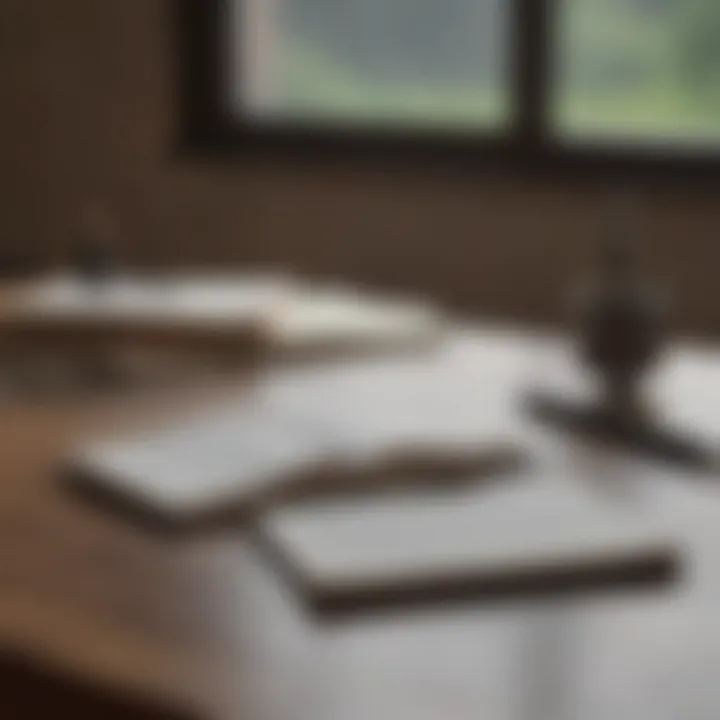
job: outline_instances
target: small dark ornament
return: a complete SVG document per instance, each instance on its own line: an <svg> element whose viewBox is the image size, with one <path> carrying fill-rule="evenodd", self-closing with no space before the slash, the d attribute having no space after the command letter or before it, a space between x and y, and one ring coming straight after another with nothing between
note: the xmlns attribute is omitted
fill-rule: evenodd
<svg viewBox="0 0 720 720"><path fill-rule="evenodd" d="M574 308L576 335L580 357L599 380L601 389L600 405L620 424L646 423L647 408L643 396L645 375L661 352L666 330L667 306L658 290L642 277L637 248L629 236L627 218L621 215L618 219L612 217L612 224L600 247L599 270L596 276L575 298Z"/></svg>
<svg viewBox="0 0 720 720"><path fill-rule="evenodd" d="M640 273L637 248L630 238L627 207L614 210L610 225L600 245L599 267L595 277L574 295L572 306L574 338L579 358L598 380L599 395L591 401L575 401L534 393L529 398L529 410L541 420L568 430L611 442L668 461L703 469L714 466L714 456L691 438L660 425L645 396L645 382L648 371L660 355L667 328L667 305L658 291Z"/></svg>

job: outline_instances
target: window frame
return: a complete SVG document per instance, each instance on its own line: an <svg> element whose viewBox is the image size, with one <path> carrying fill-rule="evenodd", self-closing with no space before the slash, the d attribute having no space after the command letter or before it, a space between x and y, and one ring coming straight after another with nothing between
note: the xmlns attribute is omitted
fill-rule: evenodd
<svg viewBox="0 0 720 720"><path fill-rule="evenodd" d="M369 159L418 161L424 164L440 162L469 167L564 175L625 181L638 180L720 181L720 148L706 147L694 151L680 147L667 153L655 147L609 141L593 147L590 143L571 146L555 142L550 131L550 103L552 99L552 49L554 20L560 0L511 0L511 32L517 40L510 62L511 93L515 110L513 123L502 134L484 133L480 129L477 135L446 133L437 130L405 132L401 129L294 126L284 123L280 126L263 126L246 122L226 108L229 64L225 55L224 29L228 20L228 0L176 0L176 24L180 64L179 91L181 118L178 143L181 154L221 158L261 154L315 160Z"/></svg>

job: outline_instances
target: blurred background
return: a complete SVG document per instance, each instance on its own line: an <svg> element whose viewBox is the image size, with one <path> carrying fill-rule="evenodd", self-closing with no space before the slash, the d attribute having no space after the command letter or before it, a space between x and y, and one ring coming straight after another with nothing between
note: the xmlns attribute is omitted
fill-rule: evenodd
<svg viewBox="0 0 720 720"><path fill-rule="evenodd" d="M642 265L673 298L671 330L656 399L691 436L716 439L720 416L718 268L720 264L720 3L715 0L0 0L0 681L14 720L42 718L64 706L76 717L189 717L207 720L466 720L471 717L516 720L711 720L720 717L719 684L717 482L688 483L690 471L545 434L518 411L516 400L531 384L573 385L577 363L566 362L564 291L598 261L598 242L613 234L642 244ZM638 510L671 526L686 573L668 595L552 607L508 604L358 623L342 630L317 629L279 569L259 553L244 525L189 537L150 532L111 508L81 502L60 483L76 450L117 433L139 438L141 454L159 437L156 427L211 415L221 403L237 403L251 427L257 400L279 388L293 411L305 403L336 435L360 436L368 445L400 416L417 430L432 415L434 435L489 428L490 447L507 432L531 455L530 475L642 485ZM177 476L195 481L216 459L246 469L232 412L219 439L195 453L197 434L183 426L178 443L154 457L172 496ZM383 363L386 341L400 341L410 365ZM134 490L154 501L156 475L141 475ZM38 375L50 376L71 391L44 395ZM607 220L619 196L630 210L613 226ZM114 364L120 355L143 375L129 380ZM427 455L409 466L427 470Z"/></svg>

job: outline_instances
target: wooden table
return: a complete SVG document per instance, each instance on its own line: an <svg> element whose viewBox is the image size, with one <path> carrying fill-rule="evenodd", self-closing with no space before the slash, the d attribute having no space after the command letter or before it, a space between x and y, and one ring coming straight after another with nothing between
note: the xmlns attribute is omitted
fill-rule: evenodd
<svg viewBox="0 0 720 720"><path fill-rule="evenodd" d="M2 487L0 491L0 629L4 638L91 676L102 676L123 687L142 688L206 708L209 718L344 720L384 717L401 719L530 718L524 702L538 672L552 660L552 647L537 643L541 657L527 656L528 633L544 633L533 622L531 609L519 603L451 613L422 613L334 628L319 627L299 610L284 585L240 531L177 544L148 535L64 497L53 480L54 465L79 441L121 427L132 427L223 399L226 387L189 387L182 394L146 390L123 398L4 407L0 416ZM488 380L487 413L507 412L531 447L538 465L603 492L618 493L651 509L675 528L688 552L687 572L672 593L592 601L584 615L554 618L557 628L579 638L575 657L562 660L573 672L577 720L611 717L636 720L710 720L720 713L720 627L715 618L720 591L720 489L714 477L700 477L568 438L533 425L512 403L526 386L564 383L563 363L554 343L536 335L500 329L473 332L469 340ZM657 397L677 421L710 439L720 437L720 354L699 345L681 344L668 356ZM517 659L525 657L527 673L517 673Z"/></svg>

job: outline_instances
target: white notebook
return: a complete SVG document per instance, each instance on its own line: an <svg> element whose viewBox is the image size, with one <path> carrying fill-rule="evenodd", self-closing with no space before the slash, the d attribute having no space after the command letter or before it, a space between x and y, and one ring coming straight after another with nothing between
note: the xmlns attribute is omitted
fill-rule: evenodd
<svg viewBox="0 0 720 720"><path fill-rule="evenodd" d="M350 502L322 502L275 510L262 519L261 536L306 601L317 610L361 612L380 606L468 597L478 600L498 592L511 594L572 588L595 583L602 585L667 578L675 562L676 547L670 532L651 518L585 494L574 485L538 479L519 479L485 488L442 495L372 499Z"/></svg>
<svg viewBox="0 0 720 720"><path fill-rule="evenodd" d="M246 402L235 409L210 417L205 416L173 427L154 431L138 437L98 443L80 451L71 461L72 474L86 485L92 485L170 523L191 522L232 508L240 510L257 502L277 486L326 466L332 457L332 449L325 434L296 418L284 416Z"/></svg>

